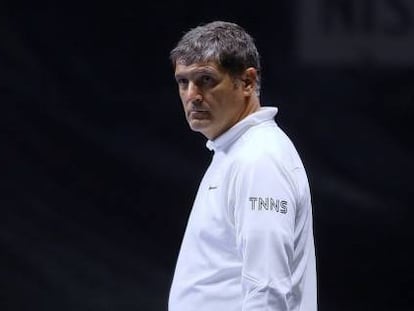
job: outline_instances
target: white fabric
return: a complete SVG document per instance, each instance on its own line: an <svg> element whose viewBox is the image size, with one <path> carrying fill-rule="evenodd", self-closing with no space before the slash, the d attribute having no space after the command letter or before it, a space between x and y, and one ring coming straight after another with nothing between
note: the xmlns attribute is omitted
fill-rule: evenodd
<svg viewBox="0 0 414 311"><path fill-rule="evenodd" d="M271 107L263 107L257 112L248 116L215 140L207 142L207 147L214 152L214 157L201 182L189 219L178 258L169 298L169 311L317 311L316 274L311 201L307 177L301 161L292 143L274 121L278 109Z"/></svg>

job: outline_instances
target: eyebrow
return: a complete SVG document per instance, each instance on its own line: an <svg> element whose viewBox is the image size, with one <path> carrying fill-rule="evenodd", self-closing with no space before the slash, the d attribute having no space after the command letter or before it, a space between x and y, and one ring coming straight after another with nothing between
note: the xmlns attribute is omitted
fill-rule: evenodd
<svg viewBox="0 0 414 311"><path fill-rule="evenodd" d="M175 77L177 79L186 78L189 76L193 76L206 74L211 75L216 75L216 73L214 70L205 68L198 68L200 69L195 69L188 72L180 73L176 74Z"/></svg>

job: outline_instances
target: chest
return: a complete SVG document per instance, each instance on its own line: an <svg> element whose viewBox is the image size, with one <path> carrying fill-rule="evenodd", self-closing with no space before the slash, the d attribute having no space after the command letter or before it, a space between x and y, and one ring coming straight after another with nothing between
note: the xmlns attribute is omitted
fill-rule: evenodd
<svg viewBox="0 0 414 311"><path fill-rule="evenodd" d="M231 196L229 192L230 184L228 170L225 162L221 163L217 163L213 161L204 176L200 184L192 210L189 222L190 231L200 239L207 243L213 244L217 247L219 245L226 248L232 247L235 242L235 231L233 210Z"/></svg>

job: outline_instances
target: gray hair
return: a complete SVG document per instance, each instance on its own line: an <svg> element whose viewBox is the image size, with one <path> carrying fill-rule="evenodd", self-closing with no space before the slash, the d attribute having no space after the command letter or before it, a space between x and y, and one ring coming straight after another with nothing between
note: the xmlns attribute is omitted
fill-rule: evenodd
<svg viewBox="0 0 414 311"><path fill-rule="evenodd" d="M257 70L256 90L256 94L260 95L261 68L260 67L260 57L253 38L240 26L234 23L219 21L214 21L194 28L185 33L176 46L170 53L170 58L174 66L178 63L186 65L190 65L195 63L212 61L218 64L233 77L239 77L247 68L252 67Z"/></svg>

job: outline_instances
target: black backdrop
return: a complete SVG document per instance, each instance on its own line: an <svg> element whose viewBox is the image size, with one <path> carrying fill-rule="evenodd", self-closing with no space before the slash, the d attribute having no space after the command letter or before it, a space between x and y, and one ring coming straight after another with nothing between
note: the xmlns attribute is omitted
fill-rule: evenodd
<svg viewBox="0 0 414 311"><path fill-rule="evenodd" d="M0 126L1 132L0 285L0 309L8 310L166 310L167 297L176 258L196 189L211 156L201 135L191 132L186 125L174 82L168 53L183 32L201 22L224 19L240 23L255 37L263 59L263 105L279 106L277 121L295 143L308 170L313 196L318 265L320 310L414 310L414 281L412 247L413 243L411 191L413 142L414 71L412 66L383 65L372 61L322 64L301 62L298 56L297 31L299 2L286 0L273 3L217 1L199 3L181 0L173 2L153 1L149 3L108 2L58 3L53 4L4 2L0 3Z"/></svg>

